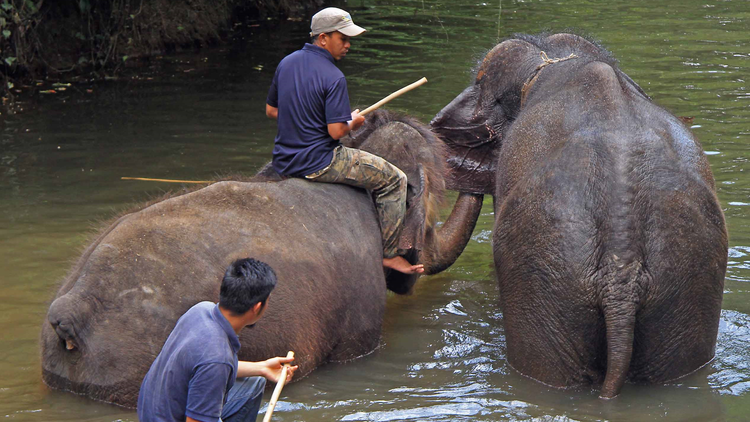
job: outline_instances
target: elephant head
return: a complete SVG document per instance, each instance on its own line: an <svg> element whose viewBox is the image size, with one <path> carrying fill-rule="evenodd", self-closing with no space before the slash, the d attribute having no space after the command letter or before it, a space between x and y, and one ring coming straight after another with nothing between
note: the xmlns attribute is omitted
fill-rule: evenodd
<svg viewBox="0 0 750 422"><path fill-rule="evenodd" d="M407 212L399 242L399 248L410 263L423 263L426 275L436 274L450 267L462 252L469 240L482 207L483 192L460 192L448 219L437 229L436 224L446 188L446 150L444 141L429 127L412 118L381 109L368 115L362 127L341 139L342 144L352 148L358 148L382 157L403 171L407 176ZM387 288L398 294L409 294L418 279L418 274L408 275L386 269ZM269 163L256 174L255 181L277 181L282 180Z"/></svg>
<svg viewBox="0 0 750 422"><path fill-rule="evenodd" d="M407 212L399 242L399 249L405 252L405 257L412 263L424 263L426 274L435 274L448 268L460 255L470 238L482 205L482 195L466 193L460 194L448 219L439 230L436 226L445 188L446 156L444 143L426 126L414 119L379 109L368 116L364 126L341 141L347 146L362 149L384 158L407 174ZM400 294L409 294L419 275L409 275L387 270L386 277L388 289Z"/></svg>
<svg viewBox="0 0 750 422"><path fill-rule="evenodd" d="M487 53L479 65L473 83L437 114L431 122L432 129L444 139L449 151L447 187L463 192L494 194L497 161L504 139L521 110L530 102L544 100L544 90L537 88L544 83L555 83L572 73L573 67L580 68L595 60L614 65L614 60L608 52L594 43L574 34L563 33L551 35L518 35L497 45ZM647 97L638 85L617 68L613 67L624 84L623 89L635 91L640 95ZM560 68L551 71L552 67Z"/></svg>

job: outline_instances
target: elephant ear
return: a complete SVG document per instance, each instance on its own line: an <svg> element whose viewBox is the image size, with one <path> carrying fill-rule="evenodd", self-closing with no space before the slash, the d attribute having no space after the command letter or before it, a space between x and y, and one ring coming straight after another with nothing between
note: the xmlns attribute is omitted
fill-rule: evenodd
<svg viewBox="0 0 750 422"><path fill-rule="evenodd" d="M399 241L398 246L406 260L413 264L418 263L420 254L425 240L425 231L426 211L423 199L426 191L426 176L422 165L418 164L415 172L407 173L408 184L407 193L407 211ZM391 270L385 269L386 283L387 288L397 294L404 295L411 294L414 286L419 278L419 274L406 274Z"/></svg>
<svg viewBox="0 0 750 422"><path fill-rule="evenodd" d="M425 233L426 210L422 198L425 192L426 182L425 173L422 164L417 164L416 174L407 174L408 185L407 190L407 210L402 230L399 241L399 249L405 250L414 249L418 251L422 249Z"/></svg>

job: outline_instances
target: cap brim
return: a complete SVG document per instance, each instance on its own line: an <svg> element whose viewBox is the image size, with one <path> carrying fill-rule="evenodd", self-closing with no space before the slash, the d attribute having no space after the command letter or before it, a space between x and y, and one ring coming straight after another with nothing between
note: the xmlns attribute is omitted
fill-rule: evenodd
<svg viewBox="0 0 750 422"><path fill-rule="evenodd" d="M344 33L343 34L351 37L359 35L366 31L365 29L354 24L352 24L342 28L338 29L339 32Z"/></svg>

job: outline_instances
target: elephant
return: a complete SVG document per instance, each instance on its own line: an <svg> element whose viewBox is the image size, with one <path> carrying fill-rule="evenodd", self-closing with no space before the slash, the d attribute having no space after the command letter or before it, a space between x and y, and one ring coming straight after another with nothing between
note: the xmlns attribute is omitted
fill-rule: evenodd
<svg viewBox="0 0 750 422"><path fill-rule="evenodd" d="M714 179L704 150L683 121L652 102L651 97L618 67L611 54L598 44L574 33L516 35L494 46L479 63L474 81L431 120L432 129L443 137L448 150L447 186L458 191L493 195L495 219L491 241L507 345L508 364L519 373L554 388L596 387L604 399L617 397L624 383L649 384L669 382L698 370L714 357L727 261L728 243L724 214L716 196Z"/></svg>
<svg viewBox="0 0 750 422"><path fill-rule="evenodd" d="M240 360L256 361L296 351L297 380L325 363L348 361L369 354L379 346L388 289L400 294L410 293L419 276L387 271L382 267L382 240L373 201L366 191L345 185L316 183L297 178L283 179L265 169L249 181L222 181L195 191L163 200L122 216L96 236L66 277L48 311L41 332L41 364L43 381L49 386L126 407L135 407L141 382L179 317L193 305L203 300L218 301L219 287L226 267L237 258L252 257L268 263L277 273L278 284L270 296L264 318L241 333ZM407 212L399 243L411 263L423 262L426 275L442 271L456 261L469 239L482 204L482 194L460 194L447 221L438 229L436 219L444 189L445 155L443 142L427 126L411 118L380 110L369 116L365 125L342 142L385 157L408 175Z"/></svg>

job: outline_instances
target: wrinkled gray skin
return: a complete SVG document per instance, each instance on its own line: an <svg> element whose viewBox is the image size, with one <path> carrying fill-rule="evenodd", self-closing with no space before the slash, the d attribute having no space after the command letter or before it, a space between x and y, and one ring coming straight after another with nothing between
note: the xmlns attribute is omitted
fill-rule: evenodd
<svg viewBox="0 0 750 422"><path fill-rule="evenodd" d="M179 317L194 304L204 300L217 301L221 279L228 264L238 258L253 257L271 264L278 276L278 285L270 297L268 310L255 327L241 332L240 360L261 360L295 350L299 378L325 362L350 360L372 352L379 344L387 287L399 293L408 293L418 277L383 273L381 235L372 201L367 192L342 185L311 183L298 178L275 182L221 182L182 196L170 198L122 217L96 237L63 282L41 329L42 377L49 386L128 407L135 407L140 383ZM435 273L450 266L467 243L482 204L481 195L461 194L450 217L438 233L433 229L436 207L443 190L443 145L426 127L404 117L397 121L385 113L374 113L356 139L346 139L349 144L382 153L405 171L409 179L409 208L402 244L412 262L424 262L427 273ZM275 176L265 171L264 179Z"/></svg>
<svg viewBox="0 0 750 422"><path fill-rule="evenodd" d="M433 119L432 127L443 136L449 149L450 175L448 186L459 191L494 194L495 207L493 251L503 313L509 363L522 374L554 387L601 385L601 398L616 397L624 382L663 383L691 373L713 359L716 342L727 258L727 233L709 164L700 145L679 119L652 103L639 86L620 70L605 50L573 34L521 36L499 44L485 56L474 82ZM552 59L579 56L540 68L542 50Z"/></svg>

